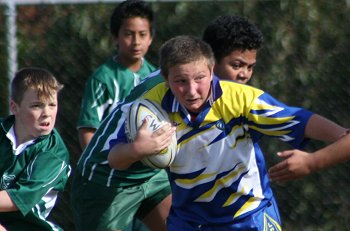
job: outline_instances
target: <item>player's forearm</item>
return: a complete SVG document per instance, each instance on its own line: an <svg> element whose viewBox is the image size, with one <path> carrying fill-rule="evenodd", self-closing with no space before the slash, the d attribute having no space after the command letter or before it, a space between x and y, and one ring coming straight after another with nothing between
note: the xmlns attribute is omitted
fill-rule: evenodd
<svg viewBox="0 0 350 231"><path fill-rule="evenodd" d="M312 171L318 171L329 167L336 164L344 162L350 160L350 134L348 134L336 142L327 146L326 147L315 152L314 152L312 156L313 158L315 169Z"/></svg>
<svg viewBox="0 0 350 231"><path fill-rule="evenodd" d="M339 139L346 134L347 130L346 128L342 127L335 123L319 115L315 114L310 118L305 130L305 136L312 139L328 142L333 142Z"/></svg>
<svg viewBox="0 0 350 231"><path fill-rule="evenodd" d="M116 169L120 170L124 170L126 169L135 162L139 160L140 160L136 151L135 152L134 144L132 143L121 143L114 146L109 153L108 158L109 163L110 167Z"/></svg>
<svg viewBox="0 0 350 231"><path fill-rule="evenodd" d="M16 205L13 202L8 193L4 190L0 191L0 212L10 212L17 211L18 209Z"/></svg>
<svg viewBox="0 0 350 231"><path fill-rule="evenodd" d="M95 128L79 128L78 132L79 134L79 142L82 149L83 151L85 148L88 144L92 138L96 130Z"/></svg>

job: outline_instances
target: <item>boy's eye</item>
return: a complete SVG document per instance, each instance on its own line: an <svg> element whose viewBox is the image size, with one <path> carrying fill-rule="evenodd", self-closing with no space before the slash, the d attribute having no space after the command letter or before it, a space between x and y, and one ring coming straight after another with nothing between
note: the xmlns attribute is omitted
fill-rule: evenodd
<svg viewBox="0 0 350 231"><path fill-rule="evenodd" d="M241 63L233 63L232 66L234 69L238 69L241 68L242 64L241 66Z"/></svg>
<svg viewBox="0 0 350 231"><path fill-rule="evenodd" d="M194 79L197 81L199 81L203 79L204 78L206 77L202 75L198 76Z"/></svg>
<svg viewBox="0 0 350 231"><path fill-rule="evenodd" d="M40 108L41 106L41 104L33 104L29 107L34 108Z"/></svg>
<svg viewBox="0 0 350 231"><path fill-rule="evenodd" d="M124 31L123 35L126 36L132 36L132 32L130 31Z"/></svg>
<svg viewBox="0 0 350 231"><path fill-rule="evenodd" d="M139 34L141 35L139 36L143 37L147 36L147 33L145 32L143 32Z"/></svg>
<svg viewBox="0 0 350 231"><path fill-rule="evenodd" d="M177 79L173 81L175 82L173 83L184 83L186 81L181 79Z"/></svg>
<svg viewBox="0 0 350 231"><path fill-rule="evenodd" d="M248 69L253 70L255 68L256 64L255 64L248 66Z"/></svg>

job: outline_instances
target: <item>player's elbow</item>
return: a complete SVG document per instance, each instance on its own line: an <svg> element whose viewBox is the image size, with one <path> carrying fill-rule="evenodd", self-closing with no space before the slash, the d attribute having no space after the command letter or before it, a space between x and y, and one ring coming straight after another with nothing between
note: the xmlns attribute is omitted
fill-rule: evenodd
<svg viewBox="0 0 350 231"><path fill-rule="evenodd" d="M126 170L130 165L131 164L127 164L120 160L114 156L110 154L108 156L108 163L110 167L110 168L115 169L121 171Z"/></svg>
<svg viewBox="0 0 350 231"><path fill-rule="evenodd" d="M114 153L109 153L107 158L109 166L110 167L117 170L121 171L125 170L130 167L130 163L128 163L121 158L119 158L119 156Z"/></svg>

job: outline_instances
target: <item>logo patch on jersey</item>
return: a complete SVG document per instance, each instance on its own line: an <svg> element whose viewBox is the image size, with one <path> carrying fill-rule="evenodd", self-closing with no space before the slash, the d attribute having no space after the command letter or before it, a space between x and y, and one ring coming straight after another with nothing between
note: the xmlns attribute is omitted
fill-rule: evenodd
<svg viewBox="0 0 350 231"><path fill-rule="evenodd" d="M218 120L220 121L217 121L215 125L218 129L223 130L225 130L225 124L222 120Z"/></svg>
<svg viewBox="0 0 350 231"><path fill-rule="evenodd" d="M10 175L4 174L0 180L0 189L4 189L2 190L8 189L12 187L14 185L16 176L14 175Z"/></svg>
<svg viewBox="0 0 350 231"><path fill-rule="evenodd" d="M280 231L282 230L280 224L275 220L265 213L264 214L264 231Z"/></svg>

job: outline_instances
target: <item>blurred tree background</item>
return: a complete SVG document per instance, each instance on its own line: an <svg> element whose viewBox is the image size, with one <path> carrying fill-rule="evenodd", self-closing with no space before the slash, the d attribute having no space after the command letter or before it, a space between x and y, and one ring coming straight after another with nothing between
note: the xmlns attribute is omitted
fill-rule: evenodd
<svg viewBox="0 0 350 231"><path fill-rule="evenodd" d="M234 1L150 1L156 14L156 35L147 58L156 65L158 61L158 50L162 43L175 35L186 34L200 36L206 25L218 15L235 14L248 17L260 27L265 37L265 44L258 56L258 62L251 84L266 91L287 104L305 107L345 126L350 127L350 118L348 106L350 95L348 89L350 85L350 35L350 0L329 1L325 0L238 0ZM18 67L39 66L49 69L65 86L60 95L59 113L56 127L60 132L70 150L73 168L81 152L77 137L76 124L85 82L95 69L115 51L109 33L109 17L117 3L92 4L59 4L21 5L16 7L17 15ZM350 221L349 217L350 203L347 196L350 195L349 164L345 163L300 180L281 184L272 183L279 205L285 231L334 230L350 230ZM8 112L8 97L6 25L5 6L0 4L0 116L6 116ZM69 184L65 192L61 195L51 218L66 230L74 230L69 207ZM290 148L278 140L263 139L262 144L269 167L277 161L275 151ZM306 149L310 151L325 145L324 143L311 142Z"/></svg>

